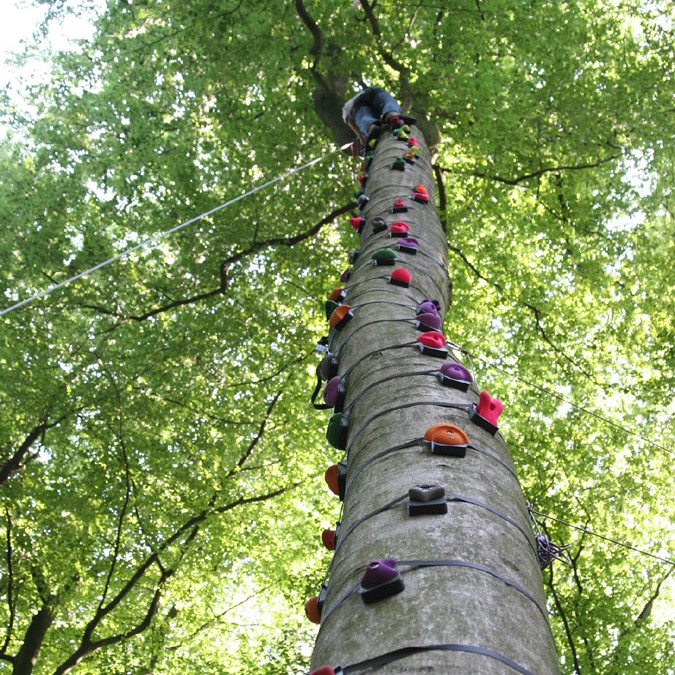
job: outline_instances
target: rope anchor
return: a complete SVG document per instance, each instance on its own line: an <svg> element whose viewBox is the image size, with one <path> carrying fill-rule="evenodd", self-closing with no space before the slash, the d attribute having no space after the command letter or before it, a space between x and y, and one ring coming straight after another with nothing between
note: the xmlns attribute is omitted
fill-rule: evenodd
<svg viewBox="0 0 675 675"><path fill-rule="evenodd" d="M534 516L532 503L528 502L527 507L532 523L535 534L536 551L540 569L544 569L556 560L572 565L572 562L566 552L572 545L558 545L552 542L547 535L542 533L538 523Z"/></svg>

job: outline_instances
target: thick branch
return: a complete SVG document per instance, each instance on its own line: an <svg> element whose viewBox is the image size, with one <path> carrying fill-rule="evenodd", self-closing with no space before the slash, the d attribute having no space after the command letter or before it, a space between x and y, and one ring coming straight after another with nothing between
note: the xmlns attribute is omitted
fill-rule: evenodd
<svg viewBox="0 0 675 675"><path fill-rule="evenodd" d="M31 675L46 633L55 618L53 611L47 602L32 618L24 636L21 646L14 659L12 675Z"/></svg>
<svg viewBox="0 0 675 675"><path fill-rule="evenodd" d="M368 0L360 0L361 5L364 10L367 20L370 25L374 36L376 37L378 52L386 64L399 73L400 92L401 98L405 108L411 108L413 98L409 77L410 68L393 57L392 51L386 51L383 45L382 34L378 20L373 11L374 4L369 4Z"/></svg>
<svg viewBox="0 0 675 675"><path fill-rule="evenodd" d="M292 247L316 235L323 227L354 208L356 204L353 201L346 205L336 209L322 219L309 230L290 237L274 237L252 243L249 247L230 256L222 261L219 268L220 274L220 284L218 288L186 298L170 302L138 315L126 315L118 311L99 305L83 304L77 306L80 308L93 310L97 313L117 318L121 322L131 321L136 322L142 322L157 315L179 307L190 305L224 294L227 288L227 270L231 265L264 249L278 246Z"/></svg>
<svg viewBox="0 0 675 675"><path fill-rule="evenodd" d="M617 661L623 652L631 647L623 648L623 642L645 622L650 618L653 608L654 603L659 596L663 583L668 579L675 569L672 565L657 584L656 587L638 615L634 620L626 629L622 630L617 639L616 644L607 672L617 672Z"/></svg>
<svg viewBox="0 0 675 675"><path fill-rule="evenodd" d="M313 43L310 49L310 53L313 58L313 62L311 68L313 72L316 68L322 52L324 39L322 31L309 13L304 4L303 0L295 0L296 12L311 34L313 39Z"/></svg>
<svg viewBox="0 0 675 675"><path fill-rule="evenodd" d="M14 452L11 457L4 462L0 468L0 485L7 481L13 474L21 470L31 458L29 452L38 439L42 438L45 432L61 423L68 415L64 415L52 422L44 422L36 425L28 434L20 446Z"/></svg>
<svg viewBox="0 0 675 675"><path fill-rule="evenodd" d="M8 618L5 638L0 653L1 657L6 657L7 649L11 639L16 615L16 609L14 601L14 583L13 560L12 527L13 525L9 509L6 505L5 509L6 517L6 543L7 541L6 556L7 572L6 577L7 589L6 594L8 609Z"/></svg>

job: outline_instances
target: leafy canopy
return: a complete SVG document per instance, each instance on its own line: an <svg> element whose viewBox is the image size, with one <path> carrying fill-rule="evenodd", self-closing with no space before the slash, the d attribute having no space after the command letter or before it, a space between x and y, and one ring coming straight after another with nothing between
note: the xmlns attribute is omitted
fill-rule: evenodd
<svg viewBox="0 0 675 675"><path fill-rule="evenodd" d="M156 236L152 243L1 317L0 439L3 519L1 667L9 672L26 649L40 647L34 672L131 673L303 672L313 639L301 606L318 589L330 555L320 547L319 532L339 517L320 476L334 458L326 452L325 420L308 406L316 362L312 347L325 331L321 307L357 242L345 223L358 166L335 148L335 104L366 84L384 85L416 113L427 138L440 137L435 158L439 206L447 231L455 300L444 332L471 353L478 383L506 402L503 423L527 497L539 511L673 561L672 426L675 353L672 258L672 20L666 3L619 0L378 3L200 0L189 2L109 2L100 12L92 39L52 58L52 78L7 89L0 158L0 276L5 309ZM564 671L667 673L675 644L672 566L552 520L539 520L555 542L571 544L572 566L557 564L543 573ZM325 159L165 237L160 234L318 156ZM52 6L54 15L86 9L64 2ZM49 619L41 632L36 615Z"/></svg>

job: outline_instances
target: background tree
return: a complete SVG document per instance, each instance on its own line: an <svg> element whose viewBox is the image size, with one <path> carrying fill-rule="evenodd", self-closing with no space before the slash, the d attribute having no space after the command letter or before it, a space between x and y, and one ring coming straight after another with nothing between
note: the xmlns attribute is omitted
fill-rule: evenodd
<svg viewBox="0 0 675 675"><path fill-rule="evenodd" d="M54 58L51 81L29 80L6 92L0 194L3 307L7 308L318 156L326 159L66 286L2 316L0 438L4 541L2 666L9 672L58 672L302 672L314 633L301 616L304 599L316 591L328 561L317 534L338 516L320 477L328 464L323 428L307 404L316 362L312 348L323 331L322 304L355 236L342 222L354 204L344 164L314 106L318 78L345 77L345 96L365 82L383 85L441 130L435 165L439 211L446 228L456 297L446 330L472 355L481 386L504 397L509 413L503 425L527 496L539 511L659 556L653 559L555 521L544 520L553 539L570 543L573 566L548 570L549 605L566 672L666 672L673 647L672 520L673 307L672 302L672 88L668 6L664 3L477 3L348 3L204 2L111 3L102 10L92 40ZM73 6L54 7L53 21Z"/></svg>

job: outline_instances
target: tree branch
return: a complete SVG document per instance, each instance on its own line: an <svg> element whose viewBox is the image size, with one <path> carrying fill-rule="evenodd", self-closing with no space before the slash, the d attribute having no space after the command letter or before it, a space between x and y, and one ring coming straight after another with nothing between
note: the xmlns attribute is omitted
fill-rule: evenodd
<svg viewBox="0 0 675 675"><path fill-rule="evenodd" d="M508 178L495 174L489 174L484 172L476 171L469 172L470 175L480 178L493 180L499 182L512 186L516 186L520 184L542 176L548 173L556 173L564 171L576 171L596 168L602 165L613 161L621 157L621 154L614 154L607 157L591 162L572 165L558 165L545 167L535 171L517 176L513 178ZM440 167L441 171L451 173L452 169Z"/></svg>
<svg viewBox="0 0 675 675"><path fill-rule="evenodd" d="M109 591L114 574L121 546L124 521L129 507L132 491L132 485L130 469L124 438L123 429L123 413L122 398L119 386L117 380L113 375L108 368L104 366L104 369L115 390L118 406L118 429L112 433L117 437L120 448L124 467L125 483L125 492L121 508L119 513L110 567L106 579L97 611L100 611L104 604Z"/></svg>
<svg viewBox="0 0 675 675"><path fill-rule="evenodd" d="M45 422L35 425L18 448L13 453L11 457L4 462L0 468L0 485L7 481L13 474L21 470L30 460L29 452L37 440L43 437L45 432L61 423L71 413L67 413L52 422Z"/></svg>
<svg viewBox="0 0 675 675"><path fill-rule="evenodd" d="M274 408L282 393L280 390L274 397L268 406L262 421L259 426L257 434L250 443L235 465L226 475L226 479L232 477L236 472L242 468L245 463L250 457L256 447L262 438Z"/></svg>
<svg viewBox="0 0 675 675"><path fill-rule="evenodd" d="M537 330L546 344L548 344L553 351L571 364L575 368L579 370L585 377L599 386L603 386L594 376L557 346L553 342L549 337L541 321L541 311L533 305L527 302L523 301L523 305L529 309L533 314Z"/></svg>
<svg viewBox="0 0 675 675"><path fill-rule="evenodd" d="M12 675L31 675L46 633L54 620L55 616L49 602L46 602L41 608L32 618L26 631L20 648L13 661L14 665Z"/></svg>
<svg viewBox="0 0 675 675"><path fill-rule="evenodd" d="M249 247L230 256L222 261L219 267L220 283L218 288L179 300L175 300L138 315L127 315L117 310L113 310L100 305L84 304L75 305L81 309L89 309L101 314L113 317L120 321L113 328L118 328L120 323L131 321L136 322L142 322L148 319L173 309L193 304L224 294L227 289L227 270L231 265L264 249L274 247L292 247L315 236L326 225L332 222L341 215L350 211L356 206L355 202L351 202L334 210L308 230L290 237L274 237L252 243Z"/></svg>
<svg viewBox="0 0 675 675"><path fill-rule="evenodd" d="M180 544L184 547L193 541L205 521L210 517L220 515L237 507L270 500L303 483L299 483L282 487L265 494L251 497L241 497L227 504L204 509L186 521L168 537L141 563L129 579L109 602L98 610L86 626L78 648L54 670L54 675L65 675L88 656L104 647L121 642L141 633L149 627L158 610L163 586L175 572L173 568L164 569L160 559L160 554L166 551L183 537L186 539ZM160 570L160 578L153 583L155 589L144 616L139 623L127 630L95 641L93 635L105 617L121 604L132 591L138 586L149 570L155 564Z"/></svg>
<svg viewBox="0 0 675 675"><path fill-rule="evenodd" d="M7 651L12 635L16 613L16 609L14 601L14 582L13 559L12 528L12 521L8 506L5 506L6 522L6 542L7 540L6 555L7 572L6 579L7 587L6 594L9 616L6 628L6 632L4 641L0 651L1 656L13 662L13 657L7 656Z"/></svg>
<svg viewBox="0 0 675 675"><path fill-rule="evenodd" d="M574 672L578 675L582 674L573 635L565 610L554 583L553 576L554 565L550 565L547 585L550 591L557 610L563 624L566 639L573 658Z"/></svg>
<svg viewBox="0 0 675 675"><path fill-rule="evenodd" d="M393 51L386 51L383 44L382 34L378 20L374 13L373 9L375 3L369 4L368 0L360 0L361 5L364 10L367 20L375 37L378 51L383 61L399 74L399 82L401 90L401 98L405 109L411 108L413 97L409 77L410 69L406 65L394 58Z"/></svg>

